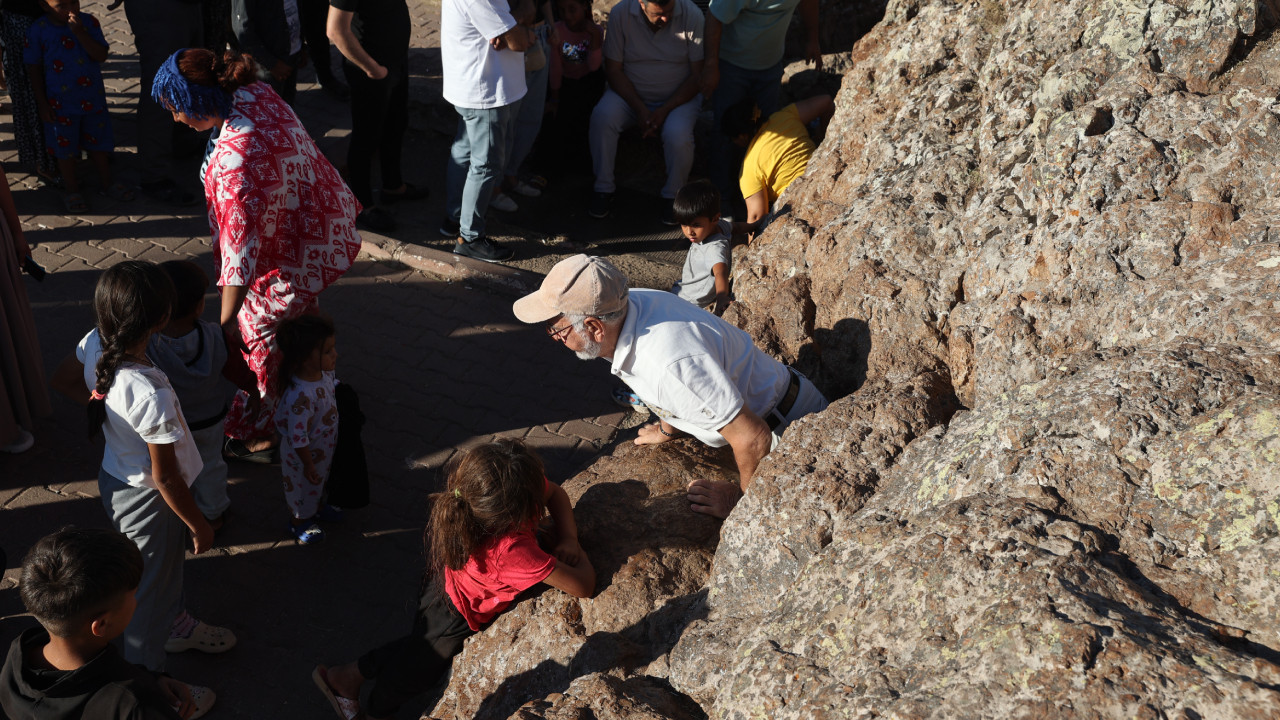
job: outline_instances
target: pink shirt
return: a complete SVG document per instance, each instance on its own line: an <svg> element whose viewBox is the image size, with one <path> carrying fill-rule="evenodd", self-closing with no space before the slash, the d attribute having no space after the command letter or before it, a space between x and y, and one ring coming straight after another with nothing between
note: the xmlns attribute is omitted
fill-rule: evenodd
<svg viewBox="0 0 1280 720"><path fill-rule="evenodd" d="M603 61L603 48L601 43L592 48L592 35L587 32L573 32L562 20L555 25L560 38L560 47L551 49L550 88L557 91L561 86L562 77L577 80L600 68ZM591 23L599 29L599 24Z"/></svg>
<svg viewBox="0 0 1280 720"><path fill-rule="evenodd" d="M445 589L451 600L472 630L477 631L509 607L519 594L547 578L556 567L556 559L539 547L534 531L536 524L531 522L524 528L493 540L471 556L462 570L445 569Z"/></svg>

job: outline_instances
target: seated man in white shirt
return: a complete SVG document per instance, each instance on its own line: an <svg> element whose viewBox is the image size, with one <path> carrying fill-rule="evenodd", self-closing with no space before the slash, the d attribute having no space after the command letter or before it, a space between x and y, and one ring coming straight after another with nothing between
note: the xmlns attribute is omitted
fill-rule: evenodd
<svg viewBox="0 0 1280 720"><path fill-rule="evenodd" d="M807 378L758 349L744 331L670 293L645 289L628 290L626 276L602 258L578 255L556 264L538 290L514 303L514 313L522 322L545 324L548 334L584 359L604 358L611 361L611 372L625 382L656 413L659 421L642 426L635 442L642 445L663 443L687 433L712 447L731 445L740 476L739 486L700 478L689 484L688 495L692 510L724 519L750 485L760 460L774 448L791 421L826 408L828 402Z"/></svg>
<svg viewBox="0 0 1280 720"><path fill-rule="evenodd" d="M704 15L690 0L622 0L610 10L604 45L605 68L608 88L591 114L589 137L595 181L588 214L596 218L607 217L615 189L614 170L619 133L638 124L644 136L661 136L668 175L660 194L664 200L661 220L670 226L675 224L670 205L677 191L686 183L694 156L694 127L703 102L699 90L703 68Z"/></svg>

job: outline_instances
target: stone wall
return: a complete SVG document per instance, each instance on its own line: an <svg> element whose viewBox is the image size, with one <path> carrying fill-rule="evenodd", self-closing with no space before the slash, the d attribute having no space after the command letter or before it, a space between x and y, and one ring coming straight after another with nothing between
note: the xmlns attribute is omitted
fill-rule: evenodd
<svg viewBox="0 0 1280 720"><path fill-rule="evenodd" d="M683 509L679 485L696 474L726 475L727 458L690 447L623 448L568 484L590 535L583 541L603 569L599 597L580 602L553 591L524 603L467 647L435 717L521 717L787 718L992 716L1240 718L1280 716L1280 281L1280 137L1278 4L1269 0L898 0L852 49L830 130L806 172L777 203L783 210L761 238L735 256L733 318L772 353L807 370L836 401L827 412L799 423L763 465L749 496L720 527Z"/></svg>

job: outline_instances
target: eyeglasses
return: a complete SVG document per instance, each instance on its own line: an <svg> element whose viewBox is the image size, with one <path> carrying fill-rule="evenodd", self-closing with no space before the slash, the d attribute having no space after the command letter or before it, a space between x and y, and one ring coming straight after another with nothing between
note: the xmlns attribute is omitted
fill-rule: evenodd
<svg viewBox="0 0 1280 720"><path fill-rule="evenodd" d="M557 341L562 341L565 336L573 327L572 323L567 324L561 328L554 328L554 322L546 324L545 329L550 338Z"/></svg>

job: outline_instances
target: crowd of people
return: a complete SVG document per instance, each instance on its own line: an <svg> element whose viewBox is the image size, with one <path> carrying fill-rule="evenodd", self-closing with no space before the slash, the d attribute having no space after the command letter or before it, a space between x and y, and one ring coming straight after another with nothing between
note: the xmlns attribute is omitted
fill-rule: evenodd
<svg viewBox="0 0 1280 720"><path fill-rule="evenodd" d="M335 465L352 462L351 420L336 373L339 329L319 311L318 297L350 268L362 244L358 228L387 230L396 222L385 206L425 198L429 190L404 181L400 154L407 124L409 13L405 0L331 0L324 12L311 0L232 0L227 25L242 51L201 48L201 7L174 0L125 0L143 79L138 106L142 192L159 202L193 202L170 175L176 127L209 134L200 172L217 263L218 323L202 319L211 278L194 262L125 261L101 273L93 296L95 324L54 371L50 385L87 411L90 434L105 440L97 485L113 531L66 528L36 543L22 565L21 598L41 625L16 639L0 675L0 705L11 717L200 717L213 705L214 691L163 676L167 654L191 650L220 654L237 643L232 630L201 621L188 611L182 587L185 555L207 552L228 514L227 460L280 464L289 537L313 545L345 514L330 482ZM636 444L661 444L683 435L732 450L740 482L693 481L687 490L691 510L724 519L749 488L759 463L793 422L828 403L807 378L758 349L747 334L719 317L731 301L731 248L757 232L786 186L802 173L815 147L809 131L835 111L825 95L780 108L783 43L797 5L808 29L807 57L820 65L816 0L710 0L622 0L609 12L607 30L595 22L589 0L443 0L441 14L444 94L460 118L445 176L446 214L440 228L462 256L495 263L513 254L484 234L488 208L515 210L513 195L538 196L546 180L528 168L548 154L565 167L590 165L596 179L588 214L609 215L619 136L631 126L662 141L667 171L659 214L692 243L679 282L667 292L628 288L627 278L606 259L579 254L556 264L538 290L514 303L513 312L585 360L604 358L621 383L614 399L650 410L657 420L639 429ZM386 718L441 677L469 635L483 630L525 590L542 582L582 598L595 593L596 575L578 538L569 497L547 477L537 453L506 439L461 452L446 470L446 487L433 498L419 611L409 634L345 664L314 669L313 680L340 718ZM125 202L135 193L110 175L113 144L100 67L109 50L99 22L72 0L37 0L38 8L3 0L5 57L21 163L63 189L69 213L88 207L74 170L83 151L94 161L103 194ZM0 183L1 340L0 452L23 452L32 445L35 420L51 413L21 272L34 270L7 183ZM352 132L344 179L318 148L293 109L298 69L309 57L325 90L351 103ZM690 181L696 122L708 103L714 111L709 180ZM333 74L318 18L342 56L345 85ZM12 65L17 37L23 44L21 65Z"/></svg>

